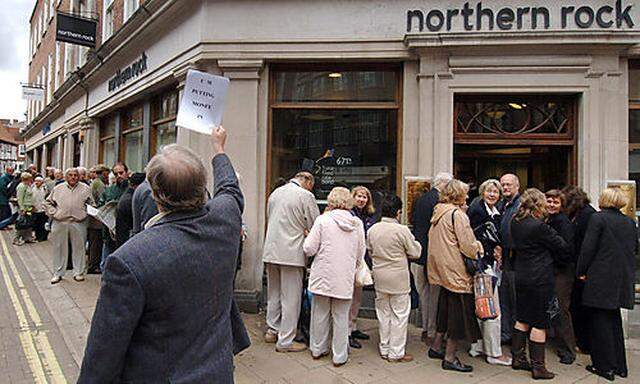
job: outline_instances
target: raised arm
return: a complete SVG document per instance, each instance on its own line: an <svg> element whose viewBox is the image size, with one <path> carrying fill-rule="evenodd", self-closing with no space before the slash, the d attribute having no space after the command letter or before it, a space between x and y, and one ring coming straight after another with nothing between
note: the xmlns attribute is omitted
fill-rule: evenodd
<svg viewBox="0 0 640 384"><path fill-rule="evenodd" d="M214 184L213 199L224 196L234 199L242 213L244 206L244 200L235 171L228 156L225 153L224 148L227 136L226 132L222 126L213 129L211 136L214 155L212 161Z"/></svg>

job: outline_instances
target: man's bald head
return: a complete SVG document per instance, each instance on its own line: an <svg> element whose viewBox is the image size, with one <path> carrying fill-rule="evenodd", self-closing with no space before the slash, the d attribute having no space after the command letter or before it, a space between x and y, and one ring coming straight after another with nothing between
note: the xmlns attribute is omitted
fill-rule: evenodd
<svg viewBox="0 0 640 384"><path fill-rule="evenodd" d="M160 211L179 211L199 209L206 203L206 172L201 160L193 151L185 147L174 144L165 147L155 156L151 160L147 167L147 178L152 190L152 195L157 204Z"/></svg>
<svg viewBox="0 0 640 384"><path fill-rule="evenodd" d="M312 191L314 187L314 183L315 183L314 177L310 172L302 171L300 172L299 172L295 175L295 179L300 183L300 186L310 191Z"/></svg>
<svg viewBox="0 0 640 384"><path fill-rule="evenodd" d="M500 179L500 183L503 189L503 196L508 200L512 199L518 195L520 186L519 178L514 174L509 173L504 175Z"/></svg>

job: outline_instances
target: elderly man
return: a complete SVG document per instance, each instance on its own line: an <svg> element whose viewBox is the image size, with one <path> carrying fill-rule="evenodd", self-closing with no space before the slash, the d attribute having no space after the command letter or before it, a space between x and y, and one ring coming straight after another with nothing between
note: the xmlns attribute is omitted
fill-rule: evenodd
<svg viewBox="0 0 640 384"><path fill-rule="evenodd" d="M77 167L77 169L79 177L79 182L81 182L87 185L89 185L90 179L89 181L88 173L87 169L84 167Z"/></svg>
<svg viewBox="0 0 640 384"><path fill-rule="evenodd" d="M519 178L513 174L505 174L499 179L503 190L503 198L498 208L502 213L502 217L500 225L500 233L502 240L502 247L503 272L501 284L499 287L499 295L501 314L501 339L502 343L506 343L511 340L512 332L515 322L515 302L516 298L515 285L515 275L513 263L510 247L511 242L510 227L513 218L519 209L520 203L520 196L519 191L520 185Z"/></svg>
<svg viewBox="0 0 640 384"><path fill-rule="evenodd" d="M299 317L304 273L307 262L303 250L304 237L311 229L315 220L319 215L319 210L313 194L314 178L309 172L299 172L290 182L274 190L268 200L268 222L263 254L263 259L267 274L267 308L265 342L276 343L276 352L300 352L306 349L306 345L294 341Z"/></svg>
<svg viewBox="0 0 640 384"><path fill-rule="evenodd" d="M103 225L97 218L89 218L88 229L88 273L93 274L99 273L103 246L102 230ZM93 168L96 177L92 181L90 185L93 201L97 202L104 191L108 182L109 168L101 164L100 164Z"/></svg>
<svg viewBox="0 0 640 384"><path fill-rule="evenodd" d="M10 195L8 189L9 184L13 181L13 177L14 169L10 166L6 166L4 174L0 178L0 221L3 221L9 218L12 214L11 209L9 203Z"/></svg>
<svg viewBox="0 0 640 384"><path fill-rule="evenodd" d="M44 204L46 212L53 220L51 230L51 237L53 245L54 263L54 272L50 284L56 284L60 282L66 271L67 262L69 253L68 246L71 245L71 252L73 263L73 278L77 281L83 281L85 272L85 245L87 234L87 222L86 204L92 202L91 192L88 186L78 181L78 171L74 168L68 168L65 173L66 182L56 186L46 199Z"/></svg>
<svg viewBox="0 0 640 384"><path fill-rule="evenodd" d="M78 383L233 383L233 355L249 346L249 339L233 299L233 278L240 236L243 199L232 164L224 152L226 133L220 126L212 133L214 197L206 202L206 171L200 159L189 148L173 145L165 147L151 160L146 169L155 200L161 212L148 223L145 230L136 235L110 256L103 274L101 290L93 318Z"/></svg>
<svg viewBox="0 0 640 384"><path fill-rule="evenodd" d="M411 220L413 227L413 232L415 239L421 244L421 254L419 259L411 263L410 268L420 299L420 309L422 325L422 338L428 346L436 335L436 318L438 298L440 289L438 285L433 285L428 282L426 269L428 252L428 235L434 208L439 203L439 192L454 178L450 173L442 172L436 175L432 182L432 188L423 194L414 202Z"/></svg>
<svg viewBox="0 0 640 384"><path fill-rule="evenodd" d="M55 169L54 172L54 186L56 186L65 182L66 177L64 172L60 169Z"/></svg>
<svg viewBox="0 0 640 384"><path fill-rule="evenodd" d="M118 203L116 213L116 226L115 233L116 237L115 241L116 245L116 249L123 245L131 236L133 225L132 204L132 200L134 192L137 188L145 179L146 175L143 173L133 173L129 178L129 187L121 197Z"/></svg>

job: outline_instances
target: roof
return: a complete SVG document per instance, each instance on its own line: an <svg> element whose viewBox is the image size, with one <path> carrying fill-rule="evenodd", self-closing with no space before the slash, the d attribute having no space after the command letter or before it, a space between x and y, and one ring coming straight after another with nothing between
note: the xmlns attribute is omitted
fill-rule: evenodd
<svg viewBox="0 0 640 384"><path fill-rule="evenodd" d="M26 124L23 122L19 122L16 120L0 119L0 141L8 143L17 145L24 144L24 140L20 137L20 129Z"/></svg>

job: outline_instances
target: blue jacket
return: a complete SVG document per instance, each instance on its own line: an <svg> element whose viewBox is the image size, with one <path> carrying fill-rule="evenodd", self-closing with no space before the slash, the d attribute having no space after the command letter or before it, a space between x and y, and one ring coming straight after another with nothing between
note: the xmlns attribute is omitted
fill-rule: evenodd
<svg viewBox="0 0 640 384"><path fill-rule="evenodd" d="M243 207L243 197L231 163L226 155L217 155L213 160L214 196L202 209L168 214L151 227L135 235L109 257L102 279L101 289L93 319L78 383L233 383L233 355L248 347L250 342L233 298L233 281L241 230L241 214Z"/></svg>

